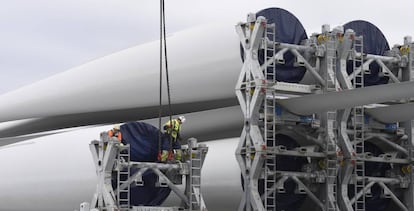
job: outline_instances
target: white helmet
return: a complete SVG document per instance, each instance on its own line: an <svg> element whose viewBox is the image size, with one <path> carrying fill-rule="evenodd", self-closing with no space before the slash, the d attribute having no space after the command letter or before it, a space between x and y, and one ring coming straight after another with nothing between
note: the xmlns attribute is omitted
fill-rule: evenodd
<svg viewBox="0 0 414 211"><path fill-rule="evenodd" d="M186 120L187 119L183 116L179 116L178 119L182 122L180 123L184 123Z"/></svg>
<svg viewBox="0 0 414 211"><path fill-rule="evenodd" d="M113 127L113 129L117 130L121 130L120 129L121 124L115 124Z"/></svg>

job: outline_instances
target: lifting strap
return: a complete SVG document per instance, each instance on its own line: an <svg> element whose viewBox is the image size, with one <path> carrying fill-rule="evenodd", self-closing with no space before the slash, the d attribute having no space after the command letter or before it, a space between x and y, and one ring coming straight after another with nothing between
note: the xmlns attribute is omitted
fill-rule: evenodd
<svg viewBox="0 0 414 211"><path fill-rule="evenodd" d="M158 152L158 159L160 160L161 156L162 136L161 128L162 120L162 113L163 115L162 108L162 74L163 64L165 64L166 78L167 87L168 105L168 112L170 123L172 120L172 116L171 101L170 92L169 75L168 68L167 47L166 38L165 15L165 11L164 0L160 0L160 67L159 90L159 123ZM171 155L172 149L172 141L170 136L169 139L169 149ZM165 59L165 63L163 63L163 54Z"/></svg>

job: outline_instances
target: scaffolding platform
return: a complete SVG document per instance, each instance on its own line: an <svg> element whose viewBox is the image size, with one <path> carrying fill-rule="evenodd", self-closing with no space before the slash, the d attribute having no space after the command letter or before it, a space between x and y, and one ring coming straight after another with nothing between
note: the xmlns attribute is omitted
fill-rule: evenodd
<svg viewBox="0 0 414 211"><path fill-rule="evenodd" d="M244 125L236 155L242 174L244 192L238 211L256 210L277 211L291 208L284 208L283 200L291 196L298 198L295 210L330 211L358 211L373 210L372 200L375 196L387 204L388 210L414 210L413 135L413 121L385 123L378 121L369 115L369 105L355 103L352 106L320 110L301 115L284 106L283 100L305 97L332 95L369 90L376 86L366 87L364 75L371 75L370 64L376 62L380 67L380 74L386 76L395 84L412 81L414 77L414 44L408 36L401 47L390 50L387 56L372 55L364 52L365 43L363 37L351 29L345 30L339 26L331 30L329 25L322 26L322 32L314 34L299 44L276 42L278 32L274 23L269 23L265 17L249 14L246 22L237 24L236 29L243 51L243 65L236 86L236 92L244 117ZM312 78L312 84L287 83L276 79L278 68L286 62L285 57L288 52L292 55L296 67L304 67ZM391 107L396 104L411 102L411 99L375 102L387 107ZM307 107L303 103L296 108ZM287 186L293 187L291 191L287 190Z"/></svg>
<svg viewBox="0 0 414 211"><path fill-rule="evenodd" d="M182 162L174 161L166 163L148 162L134 162L130 160L130 152L129 145L124 145L115 138L108 136L107 132L100 133L100 140L95 140L90 143L90 148L95 165L98 178L98 182L96 191L90 204L86 203L81 204L81 211L97 210L114 211L120 211L124 210L133 211L176 211L180 210L189 211L207 211L201 191L201 170L209 148L204 144L198 144L195 138L188 139L188 148L183 147L184 155ZM143 175L146 171L150 171L156 175L158 180L155 186L169 188L181 199L181 204L174 207L144 206L134 206L130 204L130 186L145 186ZM184 193L177 187L183 183L185 187ZM113 186L113 180L116 180L117 187Z"/></svg>

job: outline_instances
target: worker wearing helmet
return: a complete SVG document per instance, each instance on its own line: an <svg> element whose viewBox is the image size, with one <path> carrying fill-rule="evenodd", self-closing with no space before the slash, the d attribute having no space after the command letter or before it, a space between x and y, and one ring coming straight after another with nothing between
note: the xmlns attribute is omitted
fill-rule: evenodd
<svg viewBox="0 0 414 211"><path fill-rule="evenodd" d="M108 136L111 137L116 137L120 143L121 141L122 143L122 135L120 129L120 124L115 124L117 125L114 125L113 129L109 130L108 132Z"/></svg>
<svg viewBox="0 0 414 211"><path fill-rule="evenodd" d="M172 144L173 149L175 149L175 159L177 160L181 160L182 158L182 152L180 142L181 139L180 134L181 126L185 121L186 120L184 116L180 116L176 119L173 119L164 124L163 128L165 132L165 134L169 137ZM168 157L168 153L170 152L164 148L162 151L161 157L161 161L166 161Z"/></svg>

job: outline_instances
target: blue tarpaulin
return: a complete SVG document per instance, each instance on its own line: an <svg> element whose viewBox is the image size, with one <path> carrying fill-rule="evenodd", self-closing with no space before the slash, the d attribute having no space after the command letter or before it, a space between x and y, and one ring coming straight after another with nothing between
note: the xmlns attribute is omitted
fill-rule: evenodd
<svg viewBox="0 0 414 211"><path fill-rule="evenodd" d="M367 54L384 55L386 51L390 50L388 43L385 37L381 31L374 25L369 22L361 20L356 20L348 23L344 25L344 30L350 29L354 30L357 36L363 35L363 52ZM389 77L379 74L380 70L380 66L375 62L374 62L369 65L370 74L364 74L364 85L367 86L377 85L384 84L388 83ZM352 62L348 62L347 67L347 72L350 73L352 72Z"/></svg>
<svg viewBox="0 0 414 211"><path fill-rule="evenodd" d="M130 144L130 155L131 161L142 162L156 162L158 154L158 140L159 130L155 127L149 124L141 122L129 122L124 124L120 127L124 144ZM147 171L143 176L144 186L130 187L130 199L131 205L138 206L138 205L157 206L163 203L170 193L171 189L163 187L163 188L154 186L158 180L158 177L151 171ZM164 141L166 141L167 136L163 136ZM131 174L135 173L137 171L132 171Z"/></svg>
<svg viewBox="0 0 414 211"><path fill-rule="evenodd" d="M256 13L256 17L262 16L266 18L269 24L275 23L276 27L276 41L279 42L294 44L300 44L302 40L307 39L307 35L305 30L300 22L294 15L287 11L283 9L279 8L267 8ZM306 71L304 67L294 67L295 58L291 52L284 53L285 64L280 64L276 65L276 77L277 81L294 83L298 83L303 77ZM264 49L259 52L259 63L262 64L264 63ZM242 60L244 57L244 53L242 48L241 55L242 53ZM270 36L269 39L274 40ZM272 71L269 68L268 71Z"/></svg>
<svg viewBox="0 0 414 211"><path fill-rule="evenodd" d="M152 162L157 161L158 151L158 142L159 132L158 128L146 123L142 122L129 122L124 124L120 127L123 139L124 144L130 144L131 156L131 161ZM165 136L162 137L165 138Z"/></svg>

